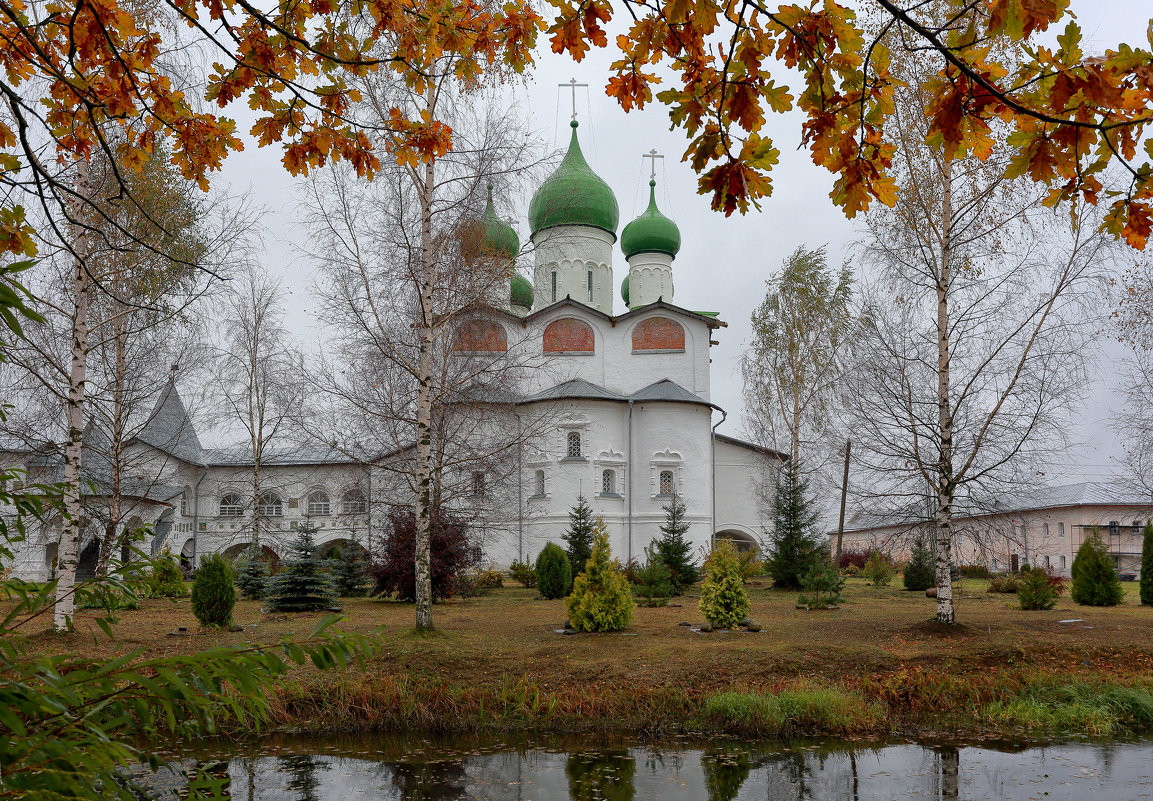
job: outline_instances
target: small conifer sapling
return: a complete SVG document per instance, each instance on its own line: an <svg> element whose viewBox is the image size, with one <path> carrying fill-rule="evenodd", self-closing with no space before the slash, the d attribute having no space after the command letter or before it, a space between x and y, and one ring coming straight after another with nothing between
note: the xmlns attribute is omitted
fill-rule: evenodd
<svg viewBox="0 0 1153 801"><path fill-rule="evenodd" d="M268 591L269 609L278 612L301 612L333 609L335 593L323 560L316 553L315 539L316 527L302 524L298 531L298 535L291 545L289 555L281 564L281 571L269 581Z"/></svg>
<svg viewBox="0 0 1153 801"><path fill-rule="evenodd" d="M568 530L561 536L565 543L573 578L583 570L591 555L595 537L594 529L595 525L593 511L584 495L580 494L577 500L577 504L570 509L569 516L570 522Z"/></svg>
<svg viewBox="0 0 1153 801"><path fill-rule="evenodd" d="M683 594L685 589L698 581L700 572L692 553L692 546L687 537L689 525L685 518L687 511L686 505L679 495L674 495L670 503L664 507L665 520L660 529L661 533L655 544L655 553L668 569L670 576L671 594L678 596Z"/></svg>
<svg viewBox="0 0 1153 801"><path fill-rule="evenodd" d="M612 557L607 530L602 520L598 519L594 525L594 536L592 552L583 572L575 578L572 592L564 602L572 627L578 631L604 632L624 630L628 625L635 607L635 602L627 580L616 561Z"/></svg>
<svg viewBox="0 0 1153 801"><path fill-rule="evenodd" d="M234 577L228 561L220 554L210 554L202 559L201 563L194 576L191 592L191 604L193 612L199 622L204 626L224 628L231 625L235 598Z"/></svg>

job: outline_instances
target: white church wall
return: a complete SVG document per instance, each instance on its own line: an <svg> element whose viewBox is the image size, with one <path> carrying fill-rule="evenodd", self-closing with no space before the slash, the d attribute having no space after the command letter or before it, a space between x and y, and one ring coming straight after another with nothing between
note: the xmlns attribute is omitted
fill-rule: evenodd
<svg viewBox="0 0 1153 801"><path fill-rule="evenodd" d="M582 303L588 303L588 269L593 271L592 307L611 315L615 288L612 263L616 238L613 234L591 226L567 225L545 229L537 233L533 240L535 249L534 288L534 307L539 309L567 297ZM552 275L556 273L556 294L554 299L552 289Z"/></svg>
<svg viewBox="0 0 1153 801"><path fill-rule="evenodd" d="M780 462L755 450L720 440L716 441L716 532L737 531L759 540L766 536L769 526L767 506L771 498L771 489L774 476Z"/></svg>

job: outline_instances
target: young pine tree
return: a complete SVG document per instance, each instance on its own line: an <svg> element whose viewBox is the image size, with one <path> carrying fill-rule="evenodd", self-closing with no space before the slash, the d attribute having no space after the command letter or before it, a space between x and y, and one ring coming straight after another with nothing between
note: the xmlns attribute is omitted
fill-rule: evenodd
<svg viewBox="0 0 1153 801"><path fill-rule="evenodd" d="M566 610L573 628L579 631L605 632L625 630L636 605L627 580L612 556L607 531L603 522L599 518L594 525L594 540L591 554L584 571L575 578L572 592L565 601Z"/></svg>
<svg viewBox="0 0 1153 801"><path fill-rule="evenodd" d="M790 461L785 463L778 474L772 508L774 529L769 557L767 561L768 571L774 582L774 589L800 589L802 577L810 571L819 551L819 534L817 530L817 514L808 495L808 483L800 473L799 466Z"/></svg>
<svg viewBox="0 0 1153 801"><path fill-rule="evenodd" d="M718 540L703 565L704 578L698 608L712 627L724 629L735 629L748 614L750 607L741 572L739 559L733 544L726 540Z"/></svg>
<svg viewBox="0 0 1153 801"><path fill-rule="evenodd" d="M355 545L347 544L336 549L330 562L334 587L338 597L362 597L367 593L368 567L363 549Z"/></svg>
<svg viewBox="0 0 1153 801"><path fill-rule="evenodd" d="M918 536L914 542L909 563L905 566L903 578L905 589L911 591L923 591L933 586L935 582L935 569L933 556L924 536Z"/></svg>
<svg viewBox="0 0 1153 801"><path fill-rule="evenodd" d="M1123 598L1123 590L1112 559L1099 536L1093 534L1082 543L1074 559L1071 570L1072 580L1072 599L1076 604L1095 606L1114 606L1120 604Z"/></svg>
<svg viewBox="0 0 1153 801"><path fill-rule="evenodd" d="M1140 578L1140 602L1145 605L1153 605L1153 521L1147 521L1143 530L1143 542Z"/></svg>
<svg viewBox="0 0 1153 801"><path fill-rule="evenodd" d="M595 535L594 531L595 523L592 509L582 492L578 497L577 504L569 511L570 525L568 531L561 536L567 547L567 552L574 580L579 573L584 571L586 564L592 553Z"/></svg>
<svg viewBox="0 0 1153 801"><path fill-rule="evenodd" d="M536 586L542 597L546 599L557 599L566 595L572 583L572 569L566 552L554 543L548 542L538 556L535 564Z"/></svg>
<svg viewBox="0 0 1153 801"><path fill-rule="evenodd" d="M326 610L334 607L334 590L325 570L324 561L317 556L314 536L317 529L310 525L304 525L299 528L298 538L290 545L290 556L281 563L281 572L270 580L267 594L270 610L280 612L296 612Z"/></svg>
<svg viewBox="0 0 1153 801"><path fill-rule="evenodd" d="M673 591L671 572L655 548L645 548L646 560L644 566L635 571L636 589L636 594L646 599L648 606L664 606Z"/></svg>
<svg viewBox="0 0 1153 801"><path fill-rule="evenodd" d="M261 556L259 549L252 547L245 551L237 566L236 584L240 589L242 596L249 600L262 600L265 596L269 574L269 565Z"/></svg>
<svg viewBox="0 0 1153 801"><path fill-rule="evenodd" d="M699 577L699 569L692 555L692 547L686 538L690 525L684 520L687 509L686 505L678 495L674 495L672 501L664 507L666 518L660 529L661 534L654 545L655 554L666 566L670 575L671 595L681 596L685 589L695 583Z"/></svg>

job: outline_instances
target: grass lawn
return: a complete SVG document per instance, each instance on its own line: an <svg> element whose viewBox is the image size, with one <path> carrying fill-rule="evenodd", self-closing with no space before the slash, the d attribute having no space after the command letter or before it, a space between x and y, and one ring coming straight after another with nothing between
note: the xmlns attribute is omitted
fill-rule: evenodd
<svg viewBox="0 0 1153 801"><path fill-rule="evenodd" d="M278 726L461 729L482 727L575 730L590 728L663 731L690 728L766 734L883 733L968 730L979 733L1035 733L1039 728L1069 733L1114 733L1153 725L1153 608L1138 605L1136 583L1126 583L1126 604L1113 608L1078 607L1065 596L1051 612L1023 612L1016 607L1016 596L985 593L985 581L967 579L956 586L958 628L933 625L935 600L894 587L872 587L860 579L849 579L841 608L813 613L795 608L797 594L748 585L753 616L765 632L697 634L679 622L700 623L696 594L675 601L684 605L637 609L626 635L556 634L565 617L562 601L535 600L536 591L506 586L486 596L436 605L434 634L414 634L412 605L369 599L345 600L345 630L367 632L383 626L380 650L366 671L335 675L301 669L273 701L272 719ZM306 634L319 615L264 615L256 602L238 602L235 617L243 632L199 631L187 601L147 600L140 611L122 612L113 642L99 634L90 611L77 615L77 632L63 637L44 631L31 634L34 649L108 656L142 648L149 656L193 652L219 643L266 642ZM756 698L790 693L799 696L768 711ZM840 695L826 702L841 711L823 715L817 695L827 690ZM1137 692L1136 708L1115 700L1116 692ZM1071 719L1057 713L1083 702L1089 706ZM194 636L167 636L177 625L190 628Z"/></svg>

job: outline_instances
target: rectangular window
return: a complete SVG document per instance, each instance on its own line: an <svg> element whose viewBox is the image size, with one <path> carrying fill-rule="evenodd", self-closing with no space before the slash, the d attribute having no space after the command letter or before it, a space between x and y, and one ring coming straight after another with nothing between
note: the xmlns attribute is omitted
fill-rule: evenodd
<svg viewBox="0 0 1153 801"><path fill-rule="evenodd" d="M1047 539L1050 535L1048 523L1043 523L1043 537Z"/></svg>
<svg viewBox="0 0 1153 801"><path fill-rule="evenodd" d="M593 301L593 270L589 269L587 272L587 293L588 301L591 305Z"/></svg>
<svg viewBox="0 0 1153 801"><path fill-rule="evenodd" d="M551 274L551 299L554 304L557 300L557 273L554 269Z"/></svg>
<svg viewBox="0 0 1153 801"><path fill-rule="evenodd" d="M485 473L480 471L472 473L472 492L474 497L479 498L484 498L486 490L485 483Z"/></svg>
<svg viewBox="0 0 1153 801"><path fill-rule="evenodd" d="M580 458L582 454L581 447L581 438L579 432L570 432L567 436L567 448L566 452L568 458Z"/></svg>
<svg viewBox="0 0 1153 801"><path fill-rule="evenodd" d="M1119 536L1119 529L1120 525L1118 520L1111 520L1109 523L1109 536L1114 537Z"/></svg>
<svg viewBox="0 0 1153 801"><path fill-rule="evenodd" d="M673 471L660 471L659 476L658 488L660 495L672 495L674 491Z"/></svg>
<svg viewBox="0 0 1153 801"><path fill-rule="evenodd" d="M1058 522L1058 537L1065 537L1065 527L1063 522Z"/></svg>

